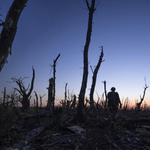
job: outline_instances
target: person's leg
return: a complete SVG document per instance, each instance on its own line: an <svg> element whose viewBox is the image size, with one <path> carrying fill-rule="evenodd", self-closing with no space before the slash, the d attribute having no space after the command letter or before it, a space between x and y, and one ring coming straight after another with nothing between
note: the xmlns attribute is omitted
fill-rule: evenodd
<svg viewBox="0 0 150 150"><path fill-rule="evenodd" d="M109 108L110 113L111 117L112 122L114 119L114 109L113 105L110 105Z"/></svg>
<svg viewBox="0 0 150 150"><path fill-rule="evenodd" d="M114 110L114 120L116 121L118 113L118 107L119 106L115 105Z"/></svg>

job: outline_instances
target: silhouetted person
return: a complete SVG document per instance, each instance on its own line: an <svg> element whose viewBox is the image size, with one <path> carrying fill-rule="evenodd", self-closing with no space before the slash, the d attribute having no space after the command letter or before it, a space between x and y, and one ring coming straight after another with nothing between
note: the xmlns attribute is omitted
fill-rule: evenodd
<svg viewBox="0 0 150 150"><path fill-rule="evenodd" d="M118 111L118 106L120 103L120 109L122 107L121 100L120 102L119 94L116 92L114 91L116 90L115 87L113 87L111 88L111 92L109 92L107 96L108 100L108 107L112 115L112 119L115 120L116 120Z"/></svg>

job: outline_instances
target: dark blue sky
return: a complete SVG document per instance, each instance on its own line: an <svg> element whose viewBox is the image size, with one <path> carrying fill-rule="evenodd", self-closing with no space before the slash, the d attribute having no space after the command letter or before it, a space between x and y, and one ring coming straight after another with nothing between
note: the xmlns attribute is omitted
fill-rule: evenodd
<svg viewBox="0 0 150 150"><path fill-rule="evenodd" d="M20 77L29 76L30 78L26 80L26 83L30 83L32 72L32 66L34 66L36 75L34 89L39 95L47 94L48 79L52 77L51 66L58 54L61 53L61 55L57 62L56 73L56 99L58 101L64 98L64 89L66 81L71 94L72 90L74 94L78 95L80 90L83 71L83 52L86 36L88 16L88 11L82 8L86 8L86 4L81 0L57 0L53 1L47 0L29 0L26 7L23 11L19 20L17 33L12 48L12 56L9 56L8 62L5 66L0 74L0 92L2 92L4 87L6 87L9 94L13 86L14 87L18 87L12 83L11 84L6 81L11 81L11 77L19 78ZM121 99L128 97L130 98L132 104L134 104L136 99L139 99L139 96L143 94L144 78L146 75L147 83L150 86L150 41L150 0L99 0L100 3L97 7L93 20L93 29L91 42L89 50L89 65L96 66L101 51L99 47L103 45L105 61L102 64L98 74L96 89L100 96L103 94L103 85L102 81L107 80L107 91L109 91L112 86L115 86L120 95ZM5 20L5 17L13 1L14 0L0 0L0 6L1 20ZM91 84L92 74L89 66L89 73L87 90L86 95L89 96ZM150 98L149 89L148 88L145 99L148 104ZM96 93L94 98L97 99ZM47 98L45 95L45 102ZM32 98L34 100L34 94Z"/></svg>

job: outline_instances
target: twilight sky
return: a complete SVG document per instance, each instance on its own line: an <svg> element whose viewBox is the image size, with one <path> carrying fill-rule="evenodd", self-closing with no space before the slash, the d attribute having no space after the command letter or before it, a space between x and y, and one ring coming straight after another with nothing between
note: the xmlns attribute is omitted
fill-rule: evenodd
<svg viewBox="0 0 150 150"><path fill-rule="evenodd" d="M88 14L84 0L34 0L29 0L20 17L16 36L12 46L12 54L8 59L8 64L5 65L0 74L0 97L2 97L3 88L7 87L7 94L11 93L12 88L18 86L14 83L8 83L11 79L13 77L17 78L26 76L31 78L25 80L26 84L30 83L32 76L32 65L35 69L35 78L34 91L41 95L46 94L44 98L44 103L47 100L47 88L49 83L48 81L53 75L51 65L59 53L61 53L60 57L57 62L56 71L56 103L57 103L64 98L64 93L65 83L68 83L68 88L71 93L78 95L80 90L83 71L83 51L86 38ZM93 20L93 30L89 50L89 73L86 94L89 98L90 89L92 81L92 73L90 67L90 65L95 66L97 64L101 51L99 47L103 45L104 55L104 61L102 64L98 73L96 88L95 89L98 93L100 97L104 91L102 81L106 80L108 92L112 86L116 86L116 91L119 93L121 100L128 97L132 105L134 105L136 100L140 98L140 95L143 95L144 79L146 76L147 85L150 85L150 5L150 0L99 0L100 3L97 7ZM0 0L0 15L1 13L0 19L4 21L8 10L14 0ZM146 94L145 101L150 105L150 93L148 87ZM32 101L35 97L33 91L32 93ZM97 99L97 95L95 92L95 100ZM99 4L97 0L95 4ZM1 32L2 27L0 27Z"/></svg>

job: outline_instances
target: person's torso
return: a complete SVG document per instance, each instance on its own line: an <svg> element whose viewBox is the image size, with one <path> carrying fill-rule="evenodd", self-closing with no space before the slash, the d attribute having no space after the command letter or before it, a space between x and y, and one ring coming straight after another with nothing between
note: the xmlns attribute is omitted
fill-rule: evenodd
<svg viewBox="0 0 150 150"><path fill-rule="evenodd" d="M118 103L119 101L118 93L116 92L109 92L108 95L108 99L110 103Z"/></svg>

